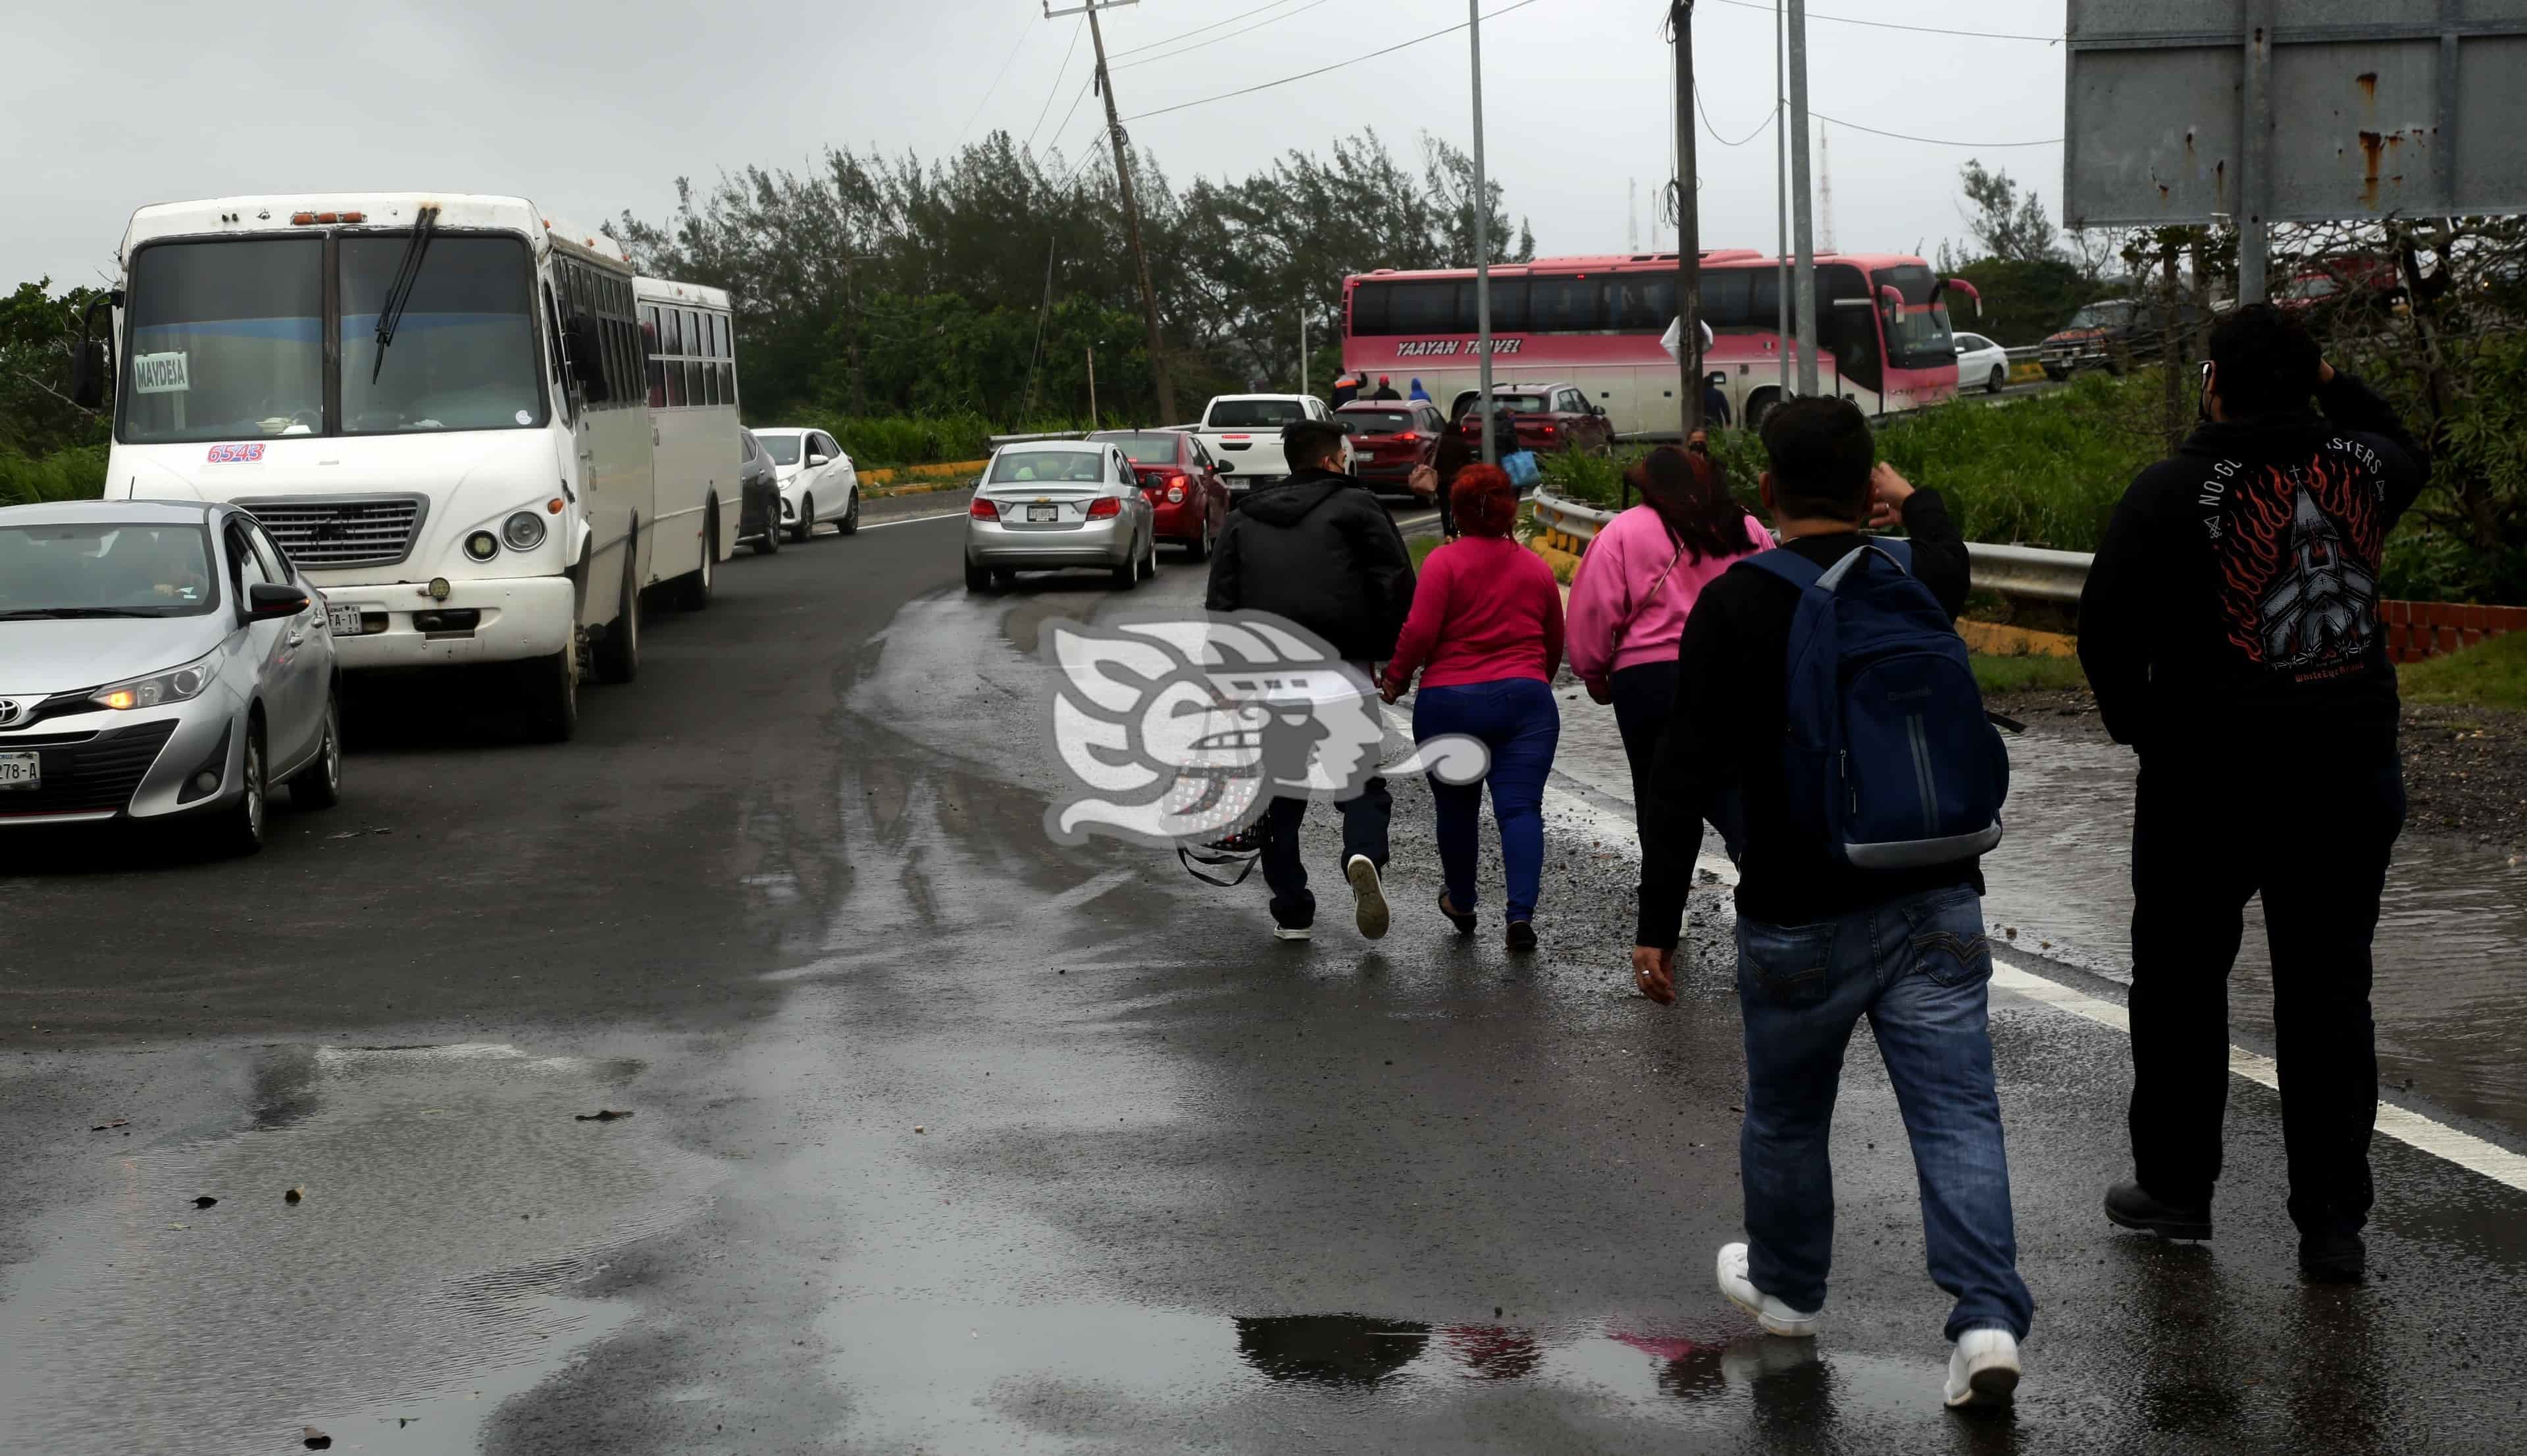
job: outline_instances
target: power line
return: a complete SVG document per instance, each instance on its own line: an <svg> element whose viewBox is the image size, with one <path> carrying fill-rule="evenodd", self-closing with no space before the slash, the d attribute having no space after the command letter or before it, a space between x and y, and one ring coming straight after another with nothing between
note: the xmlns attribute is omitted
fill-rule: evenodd
<svg viewBox="0 0 2527 1456"><path fill-rule="evenodd" d="M1837 23L1869 27L1962 37L2003 39L2057 44L2065 37L2055 35L2041 35L2008 32L1994 32L1909 25L1821 14L1811 11L1806 14L1806 20ZM1712 0L1712 2L1773 14L1773 6L1753 0Z"/></svg>
<svg viewBox="0 0 2527 1456"><path fill-rule="evenodd" d="M1109 65L1110 70L1120 70L1162 61L1208 47L1292 18L1324 4L1328 0L1309 0L1298 8L1257 23L1252 25L1155 56L1147 56L1140 60L1121 65Z"/></svg>
<svg viewBox="0 0 2527 1456"><path fill-rule="evenodd" d="M1057 75L1056 79L1027 141L1027 146L1031 148L1041 129L1052 103L1057 96L1061 78L1066 73L1068 61L1075 52L1077 39L1086 26L1085 18L1076 27Z"/></svg>
<svg viewBox="0 0 2527 1456"><path fill-rule="evenodd" d="M1471 21L1448 26L1370 52L1307 72L1242 88L1139 114L1123 120L1135 122L1269 89L1317 76L1392 53L1438 37L1468 29ZM1481 18L1490 21L1532 4L1537 0L1517 0Z"/></svg>
<svg viewBox="0 0 2527 1456"><path fill-rule="evenodd" d="M1109 63L1112 58L1133 55L1214 29L1288 3L1291 0L1271 0L1267 4L1169 37L1110 52Z"/></svg>
<svg viewBox="0 0 2527 1456"><path fill-rule="evenodd" d="M961 145L965 136L1006 76L1018 52L1032 33L1032 23L1028 23L1022 29L1002 67L958 132L957 144Z"/></svg>
<svg viewBox="0 0 2527 1456"><path fill-rule="evenodd" d="M1065 113L1063 121L1056 126L1055 134L1057 140L1065 134L1072 119L1083 100L1095 90L1093 78L1091 82L1082 86L1077 94L1069 111Z"/></svg>
<svg viewBox="0 0 2527 1456"><path fill-rule="evenodd" d="M1811 110L1810 115L1817 120L1828 122L1871 134L1925 144L1966 148L1970 149L2030 147L2060 144L2064 138L2013 141L1964 141L1925 137L1889 131L1850 123Z"/></svg>
<svg viewBox="0 0 2527 1456"><path fill-rule="evenodd" d="M1697 84L1694 89L1696 106L1705 127L1722 146L1734 148L1748 144L1770 128L1778 118L1770 113L1757 127L1738 140L1731 141L1722 136L1708 115L1707 106L1702 88Z"/></svg>

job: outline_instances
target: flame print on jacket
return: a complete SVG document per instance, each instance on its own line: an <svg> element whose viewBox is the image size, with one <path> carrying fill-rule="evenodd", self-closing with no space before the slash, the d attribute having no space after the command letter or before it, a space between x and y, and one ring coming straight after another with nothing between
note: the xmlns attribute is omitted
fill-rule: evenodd
<svg viewBox="0 0 2527 1456"><path fill-rule="evenodd" d="M2249 662L2297 675L2348 668L2360 661L2377 633L2377 577L2384 546L2376 480L2350 463L2320 453L2301 466L2242 473L2227 496L2227 523L2220 548L2220 599L2229 640Z"/></svg>

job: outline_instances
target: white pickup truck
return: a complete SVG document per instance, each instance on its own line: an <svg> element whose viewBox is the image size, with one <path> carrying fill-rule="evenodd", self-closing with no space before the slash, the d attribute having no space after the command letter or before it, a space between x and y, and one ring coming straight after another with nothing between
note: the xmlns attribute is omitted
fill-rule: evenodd
<svg viewBox="0 0 2527 1456"><path fill-rule="evenodd" d="M1333 421L1335 417L1325 402L1310 394L1232 394L1212 397L1194 432L1217 465L1232 495L1240 495L1256 486L1279 480L1290 475L1281 440L1282 427L1304 419ZM1351 471L1354 456L1348 437L1344 443L1344 471Z"/></svg>

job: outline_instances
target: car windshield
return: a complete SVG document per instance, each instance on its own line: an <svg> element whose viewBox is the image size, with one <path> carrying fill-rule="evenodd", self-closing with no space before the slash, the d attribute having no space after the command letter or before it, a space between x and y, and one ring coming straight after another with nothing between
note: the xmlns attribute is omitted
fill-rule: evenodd
<svg viewBox="0 0 2527 1456"><path fill-rule="evenodd" d="M1172 434L1137 434L1118 436L1099 436L1119 446L1128 460L1137 465L1173 465L1179 462L1180 436Z"/></svg>
<svg viewBox="0 0 2527 1456"><path fill-rule="evenodd" d="M1266 399L1223 400L1213 402L1206 423L1213 428L1240 428L1282 426L1305 418L1304 406L1297 400Z"/></svg>
<svg viewBox="0 0 2527 1456"><path fill-rule="evenodd" d="M0 619L42 615L188 616L208 613L218 601L206 531L196 525L136 525L89 522L0 527Z"/></svg>
<svg viewBox="0 0 2527 1456"><path fill-rule="evenodd" d="M776 465L791 466L800 463L803 436L773 434L759 434L754 436L762 449Z"/></svg>
<svg viewBox="0 0 2527 1456"><path fill-rule="evenodd" d="M2129 321L2133 307L2129 300L2092 304L2080 308L2066 326L2066 329L2089 329L2109 327Z"/></svg>
<svg viewBox="0 0 2527 1456"><path fill-rule="evenodd" d="M1414 415L1405 411L1367 411L1348 410L1341 412L1339 419L1356 423L1358 431L1364 434L1384 434L1397 433L1414 427Z"/></svg>
<svg viewBox="0 0 2527 1456"><path fill-rule="evenodd" d="M343 431L361 433L521 427L542 423L543 400L533 321L532 270L524 242L508 237L436 236L431 242L381 366L377 334L378 315L411 242L404 236L351 236L339 243L341 275L340 361Z"/></svg>
<svg viewBox="0 0 2527 1456"><path fill-rule="evenodd" d="M1037 482L1099 482L1105 478L1105 456L1100 452L1072 451L1031 451L1004 453L994 461L990 477L991 483Z"/></svg>

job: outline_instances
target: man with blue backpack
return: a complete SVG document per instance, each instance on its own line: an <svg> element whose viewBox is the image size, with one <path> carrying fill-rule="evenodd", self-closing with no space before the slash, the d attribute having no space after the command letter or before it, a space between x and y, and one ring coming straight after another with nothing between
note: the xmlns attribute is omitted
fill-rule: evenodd
<svg viewBox="0 0 2527 1456"><path fill-rule="evenodd" d="M1645 851L1633 965L1643 994L1672 1002L1675 952L1706 818L1720 828L1736 867L1736 980L1744 1027L1748 1088L1739 1148L1747 1239L1719 1251L1720 1288L1775 1335L1813 1336L1825 1302L1834 1222L1828 1141L1845 1049L1857 1021L1869 1018L1913 1143L1932 1279L1956 1300L1944 1333L1954 1344L1942 1397L1949 1406L2004 1402L2015 1390L2034 1303L2015 1267L2014 1221L1986 1019L1991 963L1982 912L1979 856L1998 842L2008 765L1952 623L1969 589L1967 549L1935 491L1916 489L1877 458L1867 420L1849 401L1808 397L1778 408L1764 424L1763 498L1783 545L1743 559L1706 586L1681 637L1677 695L1640 817ZM1863 535L1901 521L1909 541Z"/></svg>

